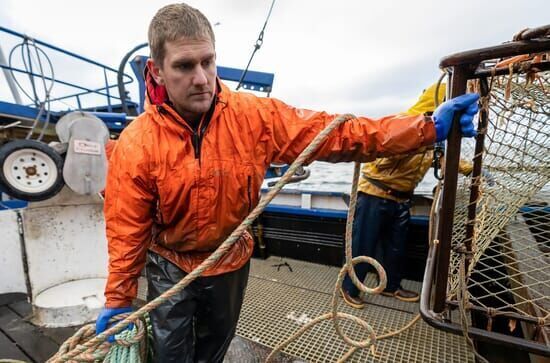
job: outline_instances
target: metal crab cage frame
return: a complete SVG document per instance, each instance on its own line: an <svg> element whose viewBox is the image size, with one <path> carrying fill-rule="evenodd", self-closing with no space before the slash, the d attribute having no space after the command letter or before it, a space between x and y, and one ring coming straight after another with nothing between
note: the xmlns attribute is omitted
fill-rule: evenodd
<svg viewBox="0 0 550 363"><path fill-rule="evenodd" d="M511 90L519 89L512 82L534 83L541 91L547 101L550 90L550 25L525 30L515 36L513 41L501 45L457 53L444 58L439 65L449 74L448 96L452 98L465 93L474 83L482 104L479 115L478 133L470 148L469 160L473 163L473 172L466 178L458 176L458 163L465 150L456 118L446 145L444 177L439 194L434 200L430 246L423 284L420 309L424 321L437 328L458 334L465 334L476 340L503 344L544 356L550 356L548 303L550 305L550 264L548 264L550 240L550 209L547 202L550 195L547 190L542 204L526 203L525 198L532 196L536 189L548 189L550 129L549 103L541 102L533 123L526 113L509 116L510 107L501 104L494 106L518 125L506 131L510 133L510 141L505 137L499 140L504 149L491 150L496 141L489 138L488 130L499 128L502 122L491 107L483 106L484 100L500 98L504 104ZM482 200L485 164L497 174L501 172L495 160L499 157L514 158L514 137L521 137L522 143L536 142L535 154L525 158L515 168L525 174L530 162L538 168L533 174L540 177L530 193L525 192L525 186L517 185L504 193L512 193L519 187L526 196L517 200L523 203L510 212L504 228L493 233L483 247L477 246L475 240L492 226L480 225L479 214L486 211L487 198ZM529 238L539 248L519 247L512 242L509 227L518 218L527 224L519 238ZM518 324L521 328L513 334L493 329L494 321L504 319L512 329ZM500 93L491 96L492 84L507 79L507 84L500 84ZM470 313L465 322L457 318L459 307ZM507 176L511 184L516 176L508 165ZM501 202L500 207L489 213L506 214ZM475 314L482 317L482 324L473 324ZM459 264L462 258L464 262L461 276ZM500 203L494 194L493 205ZM486 154L493 151L492 159ZM498 291L488 291L496 286ZM497 67L500 62L506 66Z"/></svg>

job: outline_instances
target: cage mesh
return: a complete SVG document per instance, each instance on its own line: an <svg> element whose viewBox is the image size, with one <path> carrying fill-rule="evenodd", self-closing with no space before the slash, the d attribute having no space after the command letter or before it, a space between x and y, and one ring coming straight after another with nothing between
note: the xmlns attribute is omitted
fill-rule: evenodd
<svg viewBox="0 0 550 363"><path fill-rule="evenodd" d="M472 258L468 268L469 304L484 308L496 315L505 315L511 313L539 320L541 325L545 325L550 311L550 259L550 129L549 114L550 71L525 73L488 77L489 95L481 101L488 112L488 121L482 158L483 170L479 185L479 194L476 202L476 216L473 221L474 231L471 241ZM465 241L471 185L474 178L461 176L458 181L453 230L448 290L448 299L455 300L459 286L459 264L461 256L454 249ZM472 161L474 156L474 141L467 141L462 145L461 158ZM479 81L470 81L470 88L478 89Z"/></svg>

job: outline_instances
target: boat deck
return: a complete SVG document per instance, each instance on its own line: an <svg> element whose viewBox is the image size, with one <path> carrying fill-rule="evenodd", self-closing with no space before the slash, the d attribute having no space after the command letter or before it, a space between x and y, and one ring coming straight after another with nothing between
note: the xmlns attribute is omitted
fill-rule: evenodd
<svg viewBox="0 0 550 363"><path fill-rule="evenodd" d="M268 346L273 347L290 336L306 322L320 315L330 311L332 295L339 268L315 264L286 258L271 257L266 260L252 260L249 284L237 332L241 336ZM434 329L421 320L408 330L396 337L380 341L376 345L377 358L373 356L368 349L357 351L347 362L474 362L463 337L450 334ZM398 329L409 322L418 312L418 303L405 303L392 298L377 295L365 297L368 304L365 309L355 310L340 302L339 311L358 316L370 323L378 334ZM293 343L284 349L286 353L311 362L335 362L349 349L335 332L332 322L326 321L314 327ZM365 340L366 334L353 322L342 321L343 328L354 340ZM404 280L403 287L420 292L421 283L412 281ZM374 286L375 274L368 274L367 285Z"/></svg>
<svg viewBox="0 0 550 363"><path fill-rule="evenodd" d="M0 362L13 360L27 362L40 363L44 362L56 352L65 340L76 332L77 328L41 328L34 325L29 321L32 314L31 305L27 302L25 294L5 294L0 296ZM246 362L263 362L271 351L269 348L244 338L238 336L235 337L225 358L225 362L229 363ZM295 363L300 362L294 358L283 353L276 356L275 363Z"/></svg>
<svg viewBox="0 0 550 363"><path fill-rule="evenodd" d="M236 337L232 343L224 362L263 362L274 346L291 335L305 323L321 314L329 311L332 292L339 268L270 256L267 260L252 259L250 278ZM64 340L75 332L75 328L44 329L35 326L29 321L32 311L23 294L0 294L0 359L16 359L29 362L43 362L53 354ZM358 351L350 358L349 362L474 362L463 338L434 329L421 321L405 332L395 337L377 343L377 358L365 349ZM276 357L275 362L332 362L342 356L348 349L335 332L331 322L323 322L305 334ZM340 304L340 311L357 315L371 323L375 330L380 333L400 328L418 313L418 304L400 302L394 299L380 296L367 296L368 306L359 311ZM364 333L354 324L343 321L344 330L354 339L364 339ZM420 290L420 282L404 281L404 287L416 290ZM369 274L368 283L374 286L374 276Z"/></svg>

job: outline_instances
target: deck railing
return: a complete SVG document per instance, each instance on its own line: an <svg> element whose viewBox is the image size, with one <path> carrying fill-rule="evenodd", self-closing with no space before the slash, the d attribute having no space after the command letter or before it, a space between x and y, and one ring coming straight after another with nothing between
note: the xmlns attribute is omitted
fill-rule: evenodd
<svg viewBox="0 0 550 363"><path fill-rule="evenodd" d="M45 94L49 90L56 90L49 95L48 102L52 104L56 102L62 107L73 109L89 109L115 113L118 106L120 108L120 98L117 90L118 84L117 80L118 70L80 55L10 29L0 26L0 33L9 34L17 43L9 49L3 48L9 54L5 56L6 64L0 64L0 68L9 72L12 78L19 86L19 91L27 96L26 105L40 107L40 103L44 102ZM63 79L59 76L61 68L79 69L78 74L73 74L76 80ZM87 86L83 84L84 74L93 74L94 82L100 79L101 86ZM122 82L126 85L133 82L133 78L125 72L122 76ZM58 57L64 62L60 65L56 62L57 70L52 64L50 57ZM82 70L84 65L90 66L86 70ZM84 101L89 98L88 104ZM25 79L25 85L21 84Z"/></svg>

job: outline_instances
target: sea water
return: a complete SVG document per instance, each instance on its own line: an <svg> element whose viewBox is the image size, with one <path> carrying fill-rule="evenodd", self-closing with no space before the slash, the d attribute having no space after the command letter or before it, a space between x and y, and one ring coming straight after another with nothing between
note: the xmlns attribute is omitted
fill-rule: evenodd
<svg viewBox="0 0 550 363"><path fill-rule="evenodd" d="M297 183L287 184L283 189L296 189L306 191L324 191L333 192L350 193L353 176L354 162L340 163L316 162L307 167L312 172L308 179ZM420 194L431 194L437 182L433 174L433 169L429 169L424 179L420 182L415 191Z"/></svg>

